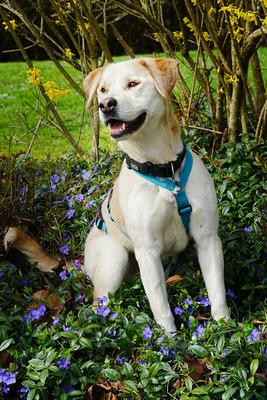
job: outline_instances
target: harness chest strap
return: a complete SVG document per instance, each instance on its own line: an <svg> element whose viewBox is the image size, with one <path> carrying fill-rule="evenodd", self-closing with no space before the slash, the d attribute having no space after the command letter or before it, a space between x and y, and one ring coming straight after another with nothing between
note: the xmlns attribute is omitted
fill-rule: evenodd
<svg viewBox="0 0 267 400"><path fill-rule="evenodd" d="M137 171L133 169L135 173L143 178L164 188L171 191L175 196L178 207L178 211L181 217L186 230L188 233L192 208L188 201L184 188L186 184L192 169L193 163L193 159L192 155L188 150L184 142L184 144L186 151L186 157L184 166L182 170L179 175L179 181L175 181L171 179L162 178L157 176L153 176L142 174Z"/></svg>
<svg viewBox="0 0 267 400"><path fill-rule="evenodd" d="M184 149L183 151L186 156L185 163L183 168L179 175L179 181L175 181L171 179L164 178L157 176L153 176L149 175L139 172L135 169L132 169L135 173L141 177L166 189L171 191L175 196L178 207L178 211L182 219L182 221L187 232L188 232L189 228L190 219L192 208L188 201L184 188L187 182L189 176L191 172L193 164L193 158L191 154L188 150L184 141ZM102 216L101 206L96 215L96 226L100 229L107 233L106 224ZM108 211L110 215L110 219L115 223L111 215L110 206L110 202L112 190L109 195L108 202ZM120 230L126 237L130 239L128 235L120 229L120 227L116 224ZM129 169L131 169L130 165L126 164ZM180 158L180 164L182 161Z"/></svg>

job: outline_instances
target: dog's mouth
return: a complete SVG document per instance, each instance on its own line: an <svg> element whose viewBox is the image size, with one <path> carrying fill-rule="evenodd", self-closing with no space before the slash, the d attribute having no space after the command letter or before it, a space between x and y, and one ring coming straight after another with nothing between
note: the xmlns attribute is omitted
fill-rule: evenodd
<svg viewBox="0 0 267 400"><path fill-rule="evenodd" d="M114 119L110 119L107 124L111 132L111 137L115 140L119 140L135 132L140 129L140 128L144 122L146 117L146 112L144 112L139 116L131 121L125 121Z"/></svg>

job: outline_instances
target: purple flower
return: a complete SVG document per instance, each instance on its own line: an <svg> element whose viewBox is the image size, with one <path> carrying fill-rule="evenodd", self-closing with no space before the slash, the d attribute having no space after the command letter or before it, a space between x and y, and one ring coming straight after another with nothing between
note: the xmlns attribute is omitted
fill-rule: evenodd
<svg viewBox="0 0 267 400"><path fill-rule="evenodd" d="M67 384L63 384L62 386L64 391L65 391L66 395L67 394L75 390L71 385Z"/></svg>
<svg viewBox="0 0 267 400"><path fill-rule="evenodd" d="M98 168L96 167L94 167L93 170L93 172L98 172Z"/></svg>
<svg viewBox="0 0 267 400"><path fill-rule="evenodd" d="M183 309L179 306L175 308L174 309L174 314L178 315L182 315L184 313Z"/></svg>
<svg viewBox="0 0 267 400"><path fill-rule="evenodd" d="M0 269L0 278L4 276L4 272Z"/></svg>
<svg viewBox="0 0 267 400"><path fill-rule="evenodd" d="M111 318L112 320L117 319L119 314L117 313L115 313L111 315Z"/></svg>
<svg viewBox="0 0 267 400"><path fill-rule="evenodd" d="M79 202L82 202L84 199L84 195L81 193L77 195L75 195L75 200Z"/></svg>
<svg viewBox="0 0 267 400"><path fill-rule="evenodd" d="M52 323L53 326L57 325L58 323L59 325L59 318L60 317L56 316L54 321Z"/></svg>
<svg viewBox="0 0 267 400"><path fill-rule="evenodd" d="M192 334L193 335L197 335L195 336L201 337L205 330L205 329L200 323L197 328Z"/></svg>
<svg viewBox="0 0 267 400"><path fill-rule="evenodd" d="M30 312L31 322L38 319L42 316L44 316L44 315L46 311L46 307L45 305L41 305L38 309L35 309Z"/></svg>
<svg viewBox="0 0 267 400"><path fill-rule="evenodd" d="M28 286L29 282L27 280L23 279L17 282L18 287L19 286Z"/></svg>
<svg viewBox="0 0 267 400"><path fill-rule="evenodd" d="M243 230L244 235L246 233L252 232L250 231L252 230L248 227L245 227Z"/></svg>
<svg viewBox="0 0 267 400"><path fill-rule="evenodd" d="M193 302L191 299L187 298L186 297L183 301L183 306L187 305L187 309L185 306L185 308L187 312L187 313L191 314L191 313L195 308L196 307L190 305L194 303Z"/></svg>
<svg viewBox="0 0 267 400"><path fill-rule="evenodd" d="M198 294L199 300L200 301L196 303L202 305L205 307L207 307L211 305L211 304L208 297L202 297L199 295Z"/></svg>
<svg viewBox="0 0 267 400"><path fill-rule="evenodd" d="M226 295L232 298L236 297L235 296L234 292L232 292L228 287L227 293L226 291Z"/></svg>
<svg viewBox="0 0 267 400"><path fill-rule="evenodd" d="M106 317L110 312L110 308L107 307L106 309L106 307L103 303L101 306L99 306L96 310L98 314L99 315L103 317Z"/></svg>
<svg viewBox="0 0 267 400"><path fill-rule="evenodd" d="M73 265L78 269L76 270L80 270L82 265L82 264L79 263L79 260L73 260L72 264L73 262Z"/></svg>
<svg viewBox="0 0 267 400"><path fill-rule="evenodd" d="M14 373L10 371L5 371L4 369L0 368L0 383L2 383L6 385L10 385L16 382L16 377L15 373Z"/></svg>
<svg viewBox="0 0 267 400"><path fill-rule="evenodd" d="M59 369L66 369L66 371L69 367L70 361L66 360L66 359L64 356L61 360L57 361L58 365L59 365Z"/></svg>
<svg viewBox="0 0 267 400"><path fill-rule="evenodd" d="M69 219L73 217L75 213L75 209L71 209L67 211L66 215L68 219Z"/></svg>
<svg viewBox="0 0 267 400"><path fill-rule="evenodd" d="M104 298L96 298L95 301L99 302L103 303L101 302L106 302L107 301L107 297L105 296L102 297Z"/></svg>
<svg viewBox="0 0 267 400"><path fill-rule="evenodd" d="M86 171L86 172L81 175L81 176L83 180L84 181L89 179L91 175L90 171Z"/></svg>
<svg viewBox="0 0 267 400"><path fill-rule="evenodd" d="M24 399L25 398L26 400L27 394L30 390L29 388L22 384L22 387L19 391L18 389L18 393L21 399Z"/></svg>
<svg viewBox="0 0 267 400"><path fill-rule="evenodd" d="M144 339L151 339L152 337L153 332L152 331L149 327L146 327L143 331L143 335Z"/></svg>
<svg viewBox="0 0 267 400"><path fill-rule="evenodd" d="M108 330L109 335L111 335L115 336L116 334L116 329L114 326L113 328Z"/></svg>
<svg viewBox="0 0 267 400"><path fill-rule="evenodd" d="M64 325L63 326L63 330L66 331L70 331L72 327L68 327Z"/></svg>
<svg viewBox="0 0 267 400"><path fill-rule="evenodd" d="M7 268L10 270L15 270L16 268L16 266L12 264L6 264Z"/></svg>
<svg viewBox="0 0 267 400"><path fill-rule="evenodd" d="M46 307L45 305L41 305L39 308L31 310L30 313L24 315L23 318L23 325L25 325L28 319L29 318L30 318L30 322L34 322L32 321L37 320L41 317L44 316L44 315L46 311Z"/></svg>
<svg viewBox="0 0 267 400"><path fill-rule="evenodd" d="M66 244L60 248L59 251L66 255L68 255L70 250L70 247Z"/></svg>
<svg viewBox="0 0 267 400"><path fill-rule="evenodd" d="M62 281L63 280L67 280L68 278L69 272L66 270L65 270L60 273L59 274L59 275Z"/></svg>
<svg viewBox="0 0 267 400"><path fill-rule="evenodd" d="M163 354L165 355L169 355L169 349L166 347L161 346L160 348Z"/></svg>
<svg viewBox="0 0 267 400"><path fill-rule="evenodd" d="M85 297L85 295L80 295L76 298L76 301L84 302L83 301Z"/></svg>
<svg viewBox="0 0 267 400"><path fill-rule="evenodd" d="M119 356L116 358L116 363L117 361L118 365L123 366L125 361L126 363L128 360L129 359L123 356Z"/></svg>
<svg viewBox="0 0 267 400"><path fill-rule="evenodd" d="M54 174L54 175L50 177L50 180L55 184L57 184L59 182L60 178L61 177L57 174Z"/></svg>
<svg viewBox="0 0 267 400"><path fill-rule="evenodd" d="M256 341L256 340L260 339L260 333L257 328L253 328L252 333L247 336L248 339L252 339L252 341Z"/></svg>

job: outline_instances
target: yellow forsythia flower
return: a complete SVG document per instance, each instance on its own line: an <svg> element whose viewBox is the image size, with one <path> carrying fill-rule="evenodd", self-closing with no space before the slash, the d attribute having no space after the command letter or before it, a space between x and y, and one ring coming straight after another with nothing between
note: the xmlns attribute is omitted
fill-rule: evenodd
<svg viewBox="0 0 267 400"><path fill-rule="evenodd" d="M9 21L14 31L16 29L17 25L14 19ZM8 25L4 22L3 21L3 25L5 25L5 30L9 30L9 29Z"/></svg>
<svg viewBox="0 0 267 400"><path fill-rule="evenodd" d="M209 14L216 13L216 9L212 7L211 7L208 12Z"/></svg>
<svg viewBox="0 0 267 400"><path fill-rule="evenodd" d="M28 79L29 83L33 83L34 86L36 86L40 85L41 81L41 79L43 79L40 75L41 70L37 68L31 68L30 70L26 71L26 72Z"/></svg>
<svg viewBox="0 0 267 400"><path fill-rule="evenodd" d="M227 79L227 80L229 83L233 82L235 83L239 81L238 77L234 74L232 75L226 73Z"/></svg>
<svg viewBox="0 0 267 400"><path fill-rule="evenodd" d="M68 48L65 48L65 53L66 57L70 58L71 60L72 58L75 54L71 52L72 51Z"/></svg>
<svg viewBox="0 0 267 400"><path fill-rule="evenodd" d="M224 93L223 87L222 87L216 92L219 93Z"/></svg>
<svg viewBox="0 0 267 400"><path fill-rule="evenodd" d="M55 98L56 100L58 97L66 95L70 93L72 91L69 89L64 90L58 89L56 89L56 86L54 81L48 81L48 82L44 84L44 86L46 89L46 94L52 102Z"/></svg>
<svg viewBox="0 0 267 400"><path fill-rule="evenodd" d="M176 31L174 32L173 33L174 37L179 40L182 40L183 39L183 35L182 32Z"/></svg>
<svg viewBox="0 0 267 400"><path fill-rule="evenodd" d="M193 25L191 21L186 17L185 18L184 16L183 21L188 28L190 28L190 31L194 31Z"/></svg>
<svg viewBox="0 0 267 400"><path fill-rule="evenodd" d="M211 41L211 39L209 33L205 31L204 33L203 31L203 37L205 40L206 41Z"/></svg>

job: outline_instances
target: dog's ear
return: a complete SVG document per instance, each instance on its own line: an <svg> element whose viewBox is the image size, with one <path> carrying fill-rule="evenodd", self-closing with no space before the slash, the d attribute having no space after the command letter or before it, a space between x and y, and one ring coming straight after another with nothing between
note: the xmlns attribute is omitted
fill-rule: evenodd
<svg viewBox="0 0 267 400"><path fill-rule="evenodd" d="M93 98L96 92L99 85L103 69L104 68L100 67L98 68L97 68L91 72L89 74L85 79L83 84L85 92L88 97L87 108L90 109L92 105L93 101Z"/></svg>
<svg viewBox="0 0 267 400"><path fill-rule="evenodd" d="M140 60L142 65L146 67L149 71L154 81L156 88L161 95L165 98L169 98L170 97L175 84L177 80L178 74L177 68L178 62L173 59L169 59L157 58L153 59L145 58L147 59Z"/></svg>

